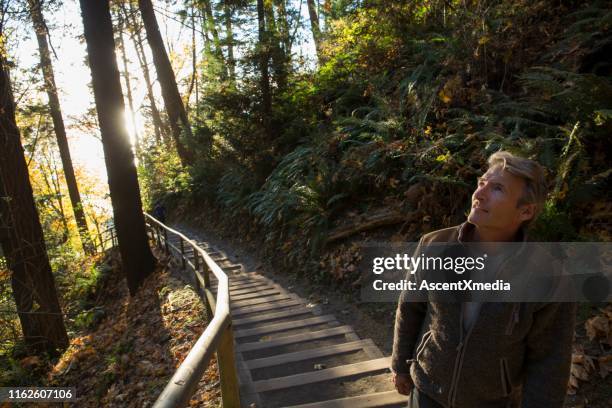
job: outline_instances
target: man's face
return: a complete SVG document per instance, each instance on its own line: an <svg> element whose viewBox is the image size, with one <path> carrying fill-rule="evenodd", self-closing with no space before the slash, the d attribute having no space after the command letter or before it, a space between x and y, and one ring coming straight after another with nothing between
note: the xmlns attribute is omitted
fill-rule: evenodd
<svg viewBox="0 0 612 408"><path fill-rule="evenodd" d="M533 204L516 206L524 191L525 183L523 179L503 170L501 166L494 166L478 179L478 185L472 196L472 203L468 221L482 229L493 229L505 232L512 232L517 230L523 222L533 217L535 208Z"/></svg>

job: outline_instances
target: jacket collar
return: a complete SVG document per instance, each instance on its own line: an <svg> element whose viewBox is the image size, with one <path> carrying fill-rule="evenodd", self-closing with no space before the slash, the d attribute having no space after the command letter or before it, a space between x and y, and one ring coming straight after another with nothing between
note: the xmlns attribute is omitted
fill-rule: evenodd
<svg viewBox="0 0 612 408"><path fill-rule="evenodd" d="M468 242L472 242L473 233L476 226L468 221L464 221L459 227L457 239L460 243ZM527 234L525 229L522 225L518 231L515 237L514 242L521 242L523 243L520 248L523 249L527 240Z"/></svg>

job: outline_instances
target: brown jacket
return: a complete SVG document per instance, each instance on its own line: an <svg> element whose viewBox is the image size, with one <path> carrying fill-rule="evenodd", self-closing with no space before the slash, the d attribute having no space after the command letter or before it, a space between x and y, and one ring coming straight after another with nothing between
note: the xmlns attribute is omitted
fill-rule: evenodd
<svg viewBox="0 0 612 408"><path fill-rule="evenodd" d="M554 408L563 406L569 376L576 307L576 303L509 303L493 302L483 303L477 319L465 336L463 328L463 309L461 303L423 302L407 302L405 291L400 298L396 313L392 362L393 372L410 374L417 388L445 407L470 408L506 407L539 408ZM423 236L419 242L420 248L432 242L466 242L475 226L466 222L458 226L432 232ZM526 240L523 232L521 239Z"/></svg>

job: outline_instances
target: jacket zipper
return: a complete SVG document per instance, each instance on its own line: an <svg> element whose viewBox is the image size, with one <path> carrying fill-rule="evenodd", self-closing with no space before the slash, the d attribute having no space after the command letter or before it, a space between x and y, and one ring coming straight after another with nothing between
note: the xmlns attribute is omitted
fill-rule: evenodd
<svg viewBox="0 0 612 408"><path fill-rule="evenodd" d="M451 387L449 391L449 408L453 408L456 400L457 388L459 380L467 343L478 321L481 311L479 309L478 315L472 325L464 340L463 337L463 314L464 316L463 304L461 304L460 321L460 341L456 349L458 353L455 363L453 374L451 381ZM498 268L496 273L498 273L513 257L508 257ZM514 318L518 318L518 314L517 316Z"/></svg>
<svg viewBox="0 0 612 408"><path fill-rule="evenodd" d="M516 325L519 321L519 311L520 305L521 304L517 303L513 305L513 306L511 319L506 329L505 335L511 335Z"/></svg>
<svg viewBox="0 0 612 408"><path fill-rule="evenodd" d="M459 381L461 368L466 346L470 336L479 318L481 311L479 311L477 316L466 336L464 341L463 336L463 317L464 313L463 308L463 304L461 304L460 319L460 341L456 349L458 353L455 362L453 373L451 380L451 386L449 390L449 408L453 408L455 402L457 391L457 386ZM524 250L524 241L523 244L516 255L508 257L497 269L496 276L510 260L519 255ZM462 240L458 240L461 244ZM518 319L518 314L515 318Z"/></svg>

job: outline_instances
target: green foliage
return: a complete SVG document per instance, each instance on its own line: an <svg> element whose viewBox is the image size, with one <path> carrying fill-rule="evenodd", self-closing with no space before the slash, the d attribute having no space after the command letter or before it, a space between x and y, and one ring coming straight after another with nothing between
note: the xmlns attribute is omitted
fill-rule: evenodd
<svg viewBox="0 0 612 408"><path fill-rule="evenodd" d="M605 2L560 4L511 0L491 3L488 7L467 7L451 2L392 2L377 0L369 2L334 1L323 13L326 19L320 64L315 72L289 70L286 86L272 82L272 116L263 117L258 67L261 48L254 45L245 55L244 77L240 83L229 84L224 80L207 83L191 145L199 157L183 181L176 171L154 164L147 187L154 195L177 194L223 208L228 220L254 221L268 248L284 251L289 264L307 267L315 263L330 232L345 221L348 212L364 212L394 204L431 218L433 225L445 226L462 221L476 177L485 169L487 156L502 148L537 160L547 168L552 192L540 222L533 229L542 239L579 239L582 233L579 221L589 200L604 200L611 179L607 159L612 128L612 83L610 77L610 7ZM412 186L420 186L428 193L405 202L405 194Z"/></svg>

